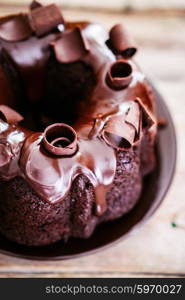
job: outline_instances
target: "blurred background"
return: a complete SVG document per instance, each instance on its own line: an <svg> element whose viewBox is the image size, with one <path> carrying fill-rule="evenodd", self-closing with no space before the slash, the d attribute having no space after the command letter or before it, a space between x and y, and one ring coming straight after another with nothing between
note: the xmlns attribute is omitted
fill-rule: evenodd
<svg viewBox="0 0 185 300"><path fill-rule="evenodd" d="M25 260L13 258L0 254L0 277L7 277L101 277L137 277L185 277L185 186L184 182L185 174L185 157L184 153L185 145L185 40L185 0L179 0L93 0L58 0L57 3L61 6L64 16L70 20L86 20L99 23L109 29L113 24L122 23L126 26L139 45L139 49L136 60L160 92L166 102L174 120L177 134L178 148L178 158L175 178L169 191L162 205L148 223L126 240L111 248L90 256L73 260L57 262L30 262ZM24 0L0 0L0 15L26 10L30 1ZM41 3L50 3L55 1L41 1Z"/></svg>
<svg viewBox="0 0 185 300"><path fill-rule="evenodd" d="M175 9L180 10L185 8L185 4L184 0L152 0L154 1L143 0L137 1L139 0L103 0L99 1L95 0L94 1L90 0L56 0L55 3L57 3L63 7L68 7L73 9L76 8L96 9L100 9L104 11L107 10L112 11L112 10L116 11L131 10L138 10L155 9L159 10L162 9L168 10ZM1 4L5 6L9 5L16 6L20 5L21 6L28 5L26 4L30 1L24 0L0 0ZM51 1L49 0L43 0L42 3L51 3Z"/></svg>

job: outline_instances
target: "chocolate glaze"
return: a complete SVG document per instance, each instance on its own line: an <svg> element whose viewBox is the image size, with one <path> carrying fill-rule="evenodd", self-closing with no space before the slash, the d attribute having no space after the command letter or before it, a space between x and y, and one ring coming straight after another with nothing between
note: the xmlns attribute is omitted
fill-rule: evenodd
<svg viewBox="0 0 185 300"><path fill-rule="evenodd" d="M38 39L34 36L30 37L29 39L24 41L20 43L15 42L9 43L5 41L0 42L1 47L6 49L16 66L21 76L26 95L31 102L37 101L43 93L44 85L44 77L46 65L50 55L49 45L51 41L57 37L57 33L52 33L42 38Z"/></svg>
<svg viewBox="0 0 185 300"><path fill-rule="evenodd" d="M50 202L54 203L66 197L71 187L73 180L80 174L86 175L94 187L96 196L97 210L99 213L105 210L106 205L105 198L105 191L111 184L114 178L116 166L116 160L114 150L99 139L94 139L90 141L82 139L78 142L79 149L77 153L71 157L67 158L53 158L46 153L41 145L42 135L36 134L32 134L26 141L23 148L20 163L21 171L25 174L28 181L41 197Z"/></svg>
<svg viewBox="0 0 185 300"><path fill-rule="evenodd" d="M0 120L0 145L4 145L2 146L4 147L1 146L1 162L3 156L4 162L1 166L0 169L0 179L3 180L7 181L16 176L20 173L19 163L18 163L20 156L20 152L24 141L27 135L28 134L29 134L27 130L24 130L17 125L13 124L11 125L7 123L2 120ZM6 148L5 150L5 146L6 144Z"/></svg>
<svg viewBox="0 0 185 300"><path fill-rule="evenodd" d="M1 155L0 179L9 180L17 176L22 176L42 198L50 203L55 203L61 201L68 195L73 181L78 175L83 174L88 178L93 186L96 199L96 213L99 217L107 210L106 195L113 182L116 170L116 153L118 149L127 150L134 145L139 145L142 139L142 131L145 126L155 138L156 125L152 94L142 74L134 62L129 59L126 63L130 68L126 84L122 84L122 89L113 89L111 74L107 83L107 75L110 71L112 64L117 64L117 56L106 46L107 34L99 25L85 23L65 23L64 31L56 30L51 32L55 27L63 22L62 17L58 14L54 21L44 25L37 21L35 11L42 14L43 7L32 9L32 28L35 33L24 41L7 43L4 39L0 39L0 47L6 49L21 75L28 101L37 103L43 93L47 64L51 54L55 54L58 63L71 63L76 59L92 67L96 79L96 83L87 101L80 102L78 110L79 118L73 125L78 141L78 151L67 152L67 157L57 157L49 152L47 146L43 147L45 133L28 131L20 125L11 125L0 119ZM112 139L112 135L121 137L123 143ZM73 48L67 53L69 45L76 41ZM48 32L45 37L40 36ZM67 35L67 42L63 42Z"/></svg>
<svg viewBox="0 0 185 300"><path fill-rule="evenodd" d="M9 82L7 78L5 73L4 72L2 67L0 63L0 79L1 85L0 102L1 106L2 104L7 105L13 107L15 106L15 96L13 94L12 90L10 90L9 86ZM2 53L0 50L0 61L1 59Z"/></svg>

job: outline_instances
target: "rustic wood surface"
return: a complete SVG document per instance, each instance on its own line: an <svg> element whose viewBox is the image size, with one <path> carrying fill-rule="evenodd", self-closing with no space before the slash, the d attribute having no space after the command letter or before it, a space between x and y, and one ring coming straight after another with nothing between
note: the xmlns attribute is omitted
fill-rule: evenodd
<svg viewBox="0 0 185 300"><path fill-rule="evenodd" d="M128 28L137 41L140 46L140 50L136 57L136 59L162 94L172 114L176 128L178 143L178 159L176 173L174 180L164 202L152 218L138 231L124 241L113 247L93 255L81 258L64 261L50 262L30 261L10 257L4 255L0 255L0 277L98 277L144 277L156 276L161 277L168 276L185 277L185 186L184 182L185 174L185 157L184 153L185 145L185 98L184 94L185 86L185 42L184 37L185 25L185 21L184 17L171 14L169 15L143 15L131 14L127 15L97 12L96 14L86 11L82 13L78 10L64 10L65 16L73 20L84 18L101 23L107 28L116 23L120 22L126 24ZM0 1L0 14L12 11L11 7L2 6ZM178 227L172 227L171 222L176 222Z"/></svg>
<svg viewBox="0 0 185 300"><path fill-rule="evenodd" d="M115 1L109 0L100 0L102 1L94 0L55 0L55 2L63 7L68 8L73 8L71 9L78 8L84 8L88 10L91 9L99 10L102 9L103 11L107 10L112 11L135 10L139 11L148 10L154 9L158 11L161 10L168 10L172 9L179 10L185 9L185 1L183 0L155 0L151 1L145 0L113 0ZM15 5L25 5L29 4L32 0L0 0L0 4L3 5L8 5L12 6L12 4ZM53 0L40 0L41 3L45 4L49 3L53 3Z"/></svg>

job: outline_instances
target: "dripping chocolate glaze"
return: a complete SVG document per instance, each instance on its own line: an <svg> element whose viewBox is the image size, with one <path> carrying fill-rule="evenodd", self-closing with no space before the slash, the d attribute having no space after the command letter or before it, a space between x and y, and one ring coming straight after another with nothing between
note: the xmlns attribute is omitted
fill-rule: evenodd
<svg viewBox="0 0 185 300"><path fill-rule="evenodd" d="M44 148L42 143L43 133L34 133L22 128L21 125L13 124L8 124L0 119L0 133L1 141L7 145L7 153L5 153L5 163L0 169L0 178L3 180L8 180L16 176L23 176L40 196L48 202L53 203L60 201L66 197L70 190L72 183L77 176L81 174L87 176L94 188L96 201L96 215L102 215L106 210L106 193L113 182L116 170L116 150L108 145L98 133L105 125L107 118L102 119L100 116L105 115L108 117L113 114L125 113L129 101L139 97L151 113L154 111L151 91L143 75L133 61L128 60L133 69L130 85L126 88L116 91L108 86L105 79L110 67L117 59L105 43L109 38L107 32L100 26L96 24L80 23L65 23L66 29L73 30L77 25L81 27L83 37L88 43L88 51L82 55L79 59L88 65L91 65L95 74L97 83L90 96L87 103L81 103L79 107L79 120L72 126L76 131L78 138L78 151L73 155L69 157L55 157L49 154ZM33 35L24 41L9 43L3 40L0 41L1 47L5 49L16 64L25 84L26 91L32 101L36 101L43 92L43 81L44 73L52 48L51 43L62 37L62 32L58 31L39 38ZM95 122L99 122L100 127L95 134L92 130ZM151 129L155 135L156 126L152 126Z"/></svg>
<svg viewBox="0 0 185 300"><path fill-rule="evenodd" d="M83 174L88 177L95 190L97 204L102 207L97 210L100 211L105 210L106 204L100 192L100 186L102 191L102 186L106 189L113 182L116 166L116 159L114 150L99 139L87 140L81 138L78 142L79 151L76 154L70 157L60 158L54 158L49 155L42 146L42 135L34 134L27 139L23 149L20 164L22 172L25 174L28 181L41 197L52 203L59 201L66 197L71 187L72 182L78 175Z"/></svg>

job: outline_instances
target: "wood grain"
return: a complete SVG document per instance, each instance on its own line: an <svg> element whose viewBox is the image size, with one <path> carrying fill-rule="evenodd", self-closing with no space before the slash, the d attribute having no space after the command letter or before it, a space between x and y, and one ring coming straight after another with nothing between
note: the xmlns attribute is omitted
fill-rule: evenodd
<svg viewBox="0 0 185 300"><path fill-rule="evenodd" d="M170 110L175 123L177 133L178 145L178 159L176 173L174 180L168 193L162 205L148 223L126 240L113 247L93 255L72 260L56 262L51 261L47 262L31 261L9 257L4 255L0 255L0 277L101 277L148 277L155 276L162 277L166 276L185 277L185 186L184 182L185 174L185 157L184 153L185 145L185 137L184 133L185 125L185 101L184 97L185 75L184 69L185 63L185 41L182 34L185 30L185 23L183 19L172 16L166 18L159 16L151 18L150 15L143 17L135 15L109 14L96 13L96 17L93 13L87 11L83 14L83 18L101 23L107 28L116 23L120 22L126 24L128 28L135 38L140 46L140 50L136 58L140 65L160 91L164 98ZM81 15L80 11L68 10L64 11L65 16L73 20L80 19ZM178 227L172 227L171 222L175 219L181 225ZM10 10L4 7L3 13Z"/></svg>
<svg viewBox="0 0 185 300"><path fill-rule="evenodd" d="M119 12L125 10L129 11L134 10L140 11L143 10L148 10L155 9L159 10L180 9L185 9L185 4L184 0L157 0L153 1L143 0L137 1L139 0L103 0L99 1L95 0L94 1L90 0L55 0L55 3L62 6L62 7L69 8L76 8L95 9L95 10L99 9L113 11L117 11ZM32 1L30 0L1 0L0 4L5 6L9 5L27 5ZM53 3L53 0L40 0L41 3L45 4L49 3Z"/></svg>

